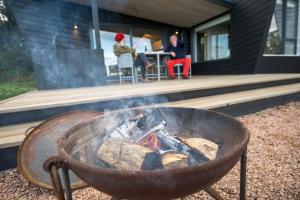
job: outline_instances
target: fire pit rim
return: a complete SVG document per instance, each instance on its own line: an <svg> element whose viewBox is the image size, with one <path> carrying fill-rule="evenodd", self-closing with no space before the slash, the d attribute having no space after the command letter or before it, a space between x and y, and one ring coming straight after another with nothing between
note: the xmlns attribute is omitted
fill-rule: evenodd
<svg viewBox="0 0 300 200"><path fill-rule="evenodd" d="M65 163L69 164L73 164L78 166L82 168L87 168L90 170L96 171L100 173L110 174L131 175L138 175L142 174L147 175L158 175L162 173L180 173L192 171L199 170L199 171L218 166L219 164L231 159L239 152L244 148L246 148L250 138L250 133L240 121L229 115L222 113L214 111L201 109L197 109L195 110L199 110L211 113L215 115L220 115L235 122L241 130L241 131L245 133L245 138L242 142L237 145L235 145L231 151L225 153L222 157L207 161L207 162L201 165L189 166L180 168L166 169L144 170L120 170L111 168L107 168L92 166L77 160L73 158L67 153L63 147L64 139L75 130L83 126L87 125L93 120L97 118L103 118L112 114L120 112L120 111L114 111L108 113L104 113L104 114L91 119L85 122L80 123L68 130L64 136L58 139L57 143L58 143L59 156ZM196 108L174 107L163 107L161 108L182 109L187 109L194 110ZM137 110L140 108L136 108L132 109L126 109L121 111L131 110ZM158 107L152 106L146 108L156 108Z"/></svg>
<svg viewBox="0 0 300 200"><path fill-rule="evenodd" d="M98 114L100 115L104 114L103 112L86 110L76 110L74 111L70 111L61 113L53 116L49 118L35 126L31 127L30 128L26 130L25 135L25 137L20 146L18 149L17 156L17 169L22 176L31 183L35 185L43 188L47 190L52 190L52 188L45 184L32 178L32 177L28 175L24 168L22 167L23 165L21 162L21 153L24 147L25 143L25 141L29 139L34 130L36 130L53 120L63 116L68 115L75 113L85 112ZM76 188L77 189L85 187L86 185L87 184L83 183L74 188ZM57 156L55 155L54 155L52 156ZM92 120L94 117L91 119ZM27 132L28 130L28 133L26 133Z"/></svg>

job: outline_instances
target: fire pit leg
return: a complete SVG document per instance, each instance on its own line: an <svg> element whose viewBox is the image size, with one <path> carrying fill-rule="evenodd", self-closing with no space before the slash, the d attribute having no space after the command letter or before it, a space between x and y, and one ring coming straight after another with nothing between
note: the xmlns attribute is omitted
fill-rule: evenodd
<svg viewBox="0 0 300 200"><path fill-rule="evenodd" d="M65 200L64 193L60 179L57 167L53 164L50 167L50 174L51 180L55 194L58 200Z"/></svg>
<svg viewBox="0 0 300 200"><path fill-rule="evenodd" d="M246 196L246 178L247 168L246 170L247 164L247 148L243 153L241 157L241 161L240 176L240 200L245 200Z"/></svg>
<svg viewBox="0 0 300 200"><path fill-rule="evenodd" d="M117 197L113 197L109 200L122 200L122 199Z"/></svg>
<svg viewBox="0 0 300 200"><path fill-rule="evenodd" d="M209 187L205 189L206 192L216 200L224 200L222 196L211 187Z"/></svg>
<svg viewBox="0 0 300 200"><path fill-rule="evenodd" d="M55 195L56 195L57 200L72 200L72 194L71 190L69 172L68 174L69 169L67 165L58 157L53 156L49 158L45 161L43 166L45 171L47 171L50 175L51 181ZM61 168L62 169L64 182L64 189L63 187L59 172L57 171ZM65 192L64 190L65 187Z"/></svg>
<svg viewBox="0 0 300 200"><path fill-rule="evenodd" d="M72 195L70 183L69 173L69 169L68 168L64 166L65 167L62 167L63 172L63 176L65 185L66 193L66 199L68 200L72 200Z"/></svg>

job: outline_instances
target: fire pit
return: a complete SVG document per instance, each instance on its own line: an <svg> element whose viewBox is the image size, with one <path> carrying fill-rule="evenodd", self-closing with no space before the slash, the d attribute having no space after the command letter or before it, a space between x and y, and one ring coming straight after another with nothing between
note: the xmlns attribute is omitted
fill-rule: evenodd
<svg viewBox="0 0 300 200"><path fill-rule="evenodd" d="M129 199L169 199L181 197L192 194L203 189L217 199L222 199L210 186L224 176L236 163L242 156L241 175L241 190L240 197L243 198L245 193L246 147L250 136L240 122L228 116L216 112L185 108L164 108L151 107L149 108L119 111L94 118L87 122L79 124L68 131L58 142L59 155L48 159L44 164L44 169L50 173L53 186L58 199L72 199L68 175L69 169L87 184L118 199L124 198ZM171 167L166 167L164 159L169 152L178 155L171 158L180 162ZM215 153L202 151L194 145L201 140L206 142L200 145L214 149ZM63 170L66 195L63 189L58 172L59 167ZM118 161L113 160L114 153L119 147ZM186 142L192 140L192 144ZM144 156L142 160L140 155Z"/></svg>

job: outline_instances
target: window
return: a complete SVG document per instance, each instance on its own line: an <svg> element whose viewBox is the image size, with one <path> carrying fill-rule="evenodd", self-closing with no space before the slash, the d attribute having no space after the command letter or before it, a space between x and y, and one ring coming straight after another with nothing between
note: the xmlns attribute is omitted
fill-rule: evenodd
<svg viewBox="0 0 300 200"><path fill-rule="evenodd" d="M229 25L230 15L228 14L221 17L206 23L194 29L194 53L195 57L194 60L199 62L204 61L223 59L230 57L230 42Z"/></svg>
<svg viewBox="0 0 300 200"><path fill-rule="evenodd" d="M139 28L134 27L132 30L132 36L133 44L136 48L137 53L138 52L153 51L158 51L162 49L163 48L162 43L162 30L150 28L143 28L137 27Z"/></svg>
<svg viewBox="0 0 300 200"><path fill-rule="evenodd" d="M299 18L299 0L276 0L274 12L269 30L269 32L265 49L265 54L278 54L293 55L297 54L300 55L300 50L297 46L297 43L300 38L298 29L298 25L300 21Z"/></svg>
<svg viewBox="0 0 300 200"><path fill-rule="evenodd" d="M109 72L109 70L112 66L117 64L117 58L114 53L113 50L113 46L115 43L114 38L117 32L123 32L125 35L125 42L129 47L130 45L130 37L128 28L124 26L108 25L101 25L100 30L100 40L102 49L104 49L104 59L107 72ZM92 33L91 48L94 49L95 47L95 37L94 30L92 30L91 35Z"/></svg>
<svg viewBox="0 0 300 200"><path fill-rule="evenodd" d="M123 32L125 35L125 41L126 45L130 46L135 46L137 53L148 51L157 51L163 49L162 42L162 30L153 28L148 28L127 26L119 24L107 24L101 23L100 28L100 36L101 46L104 51L104 57L106 69L109 75L112 70L117 63L117 58L113 51L113 45L115 44L114 37L117 32ZM93 28L90 32L91 44L91 48L94 49L96 45L95 44L95 33Z"/></svg>

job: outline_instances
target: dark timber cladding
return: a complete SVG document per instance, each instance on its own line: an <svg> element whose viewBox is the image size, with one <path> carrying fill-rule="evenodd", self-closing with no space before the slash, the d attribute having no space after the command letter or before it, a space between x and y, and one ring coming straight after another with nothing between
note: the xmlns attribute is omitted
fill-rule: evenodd
<svg viewBox="0 0 300 200"><path fill-rule="evenodd" d="M72 3L60 0L59 1L43 0L8 0L8 4L13 11L20 30L23 35L26 46L31 52L34 65L37 82L37 87L39 90L81 87L100 85L106 84L106 72L104 64L103 52L100 45L100 41L97 42L99 48L95 50L90 48L90 38L91 28L98 28L97 21L100 27L106 23L118 25L121 24L131 26L152 26L164 30L165 38L179 28L161 23L129 16L99 9L92 9L99 7L97 5L91 6L91 0L87 6L80 4ZM92 4L98 2L93 0ZM99 12L99 16L97 18L97 12Z"/></svg>
<svg viewBox="0 0 300 200"><path fill-rule="evenodd" d="M228 59L204 62L193 64L193 74L245 74L254 73L257 61L262 56L272 15L274 10L275 0L237 0L235 4L230 11L231 15L230 29L231 37L231 57Z"/></svg>
<svg viewBox="0 0 300 200"><path fill-rule="evenodd" d="M89 32L93 25L91 2L89 1L89 6L68 2L61 0L57 1L45 0L41 0L37 1L33 0L7 0L15 15L17 22L29 49L38 48L42 49L49 48L86 48L90 49L90 39ZM118 25L118 24L142 26L152 26L163 29L168 33L174 33L175 30L180 28L174 26L126 15L114 12L98 9L100 30L102 24L109 23ZM75 24L79 27L76 31L73 28Z"/></svg>

